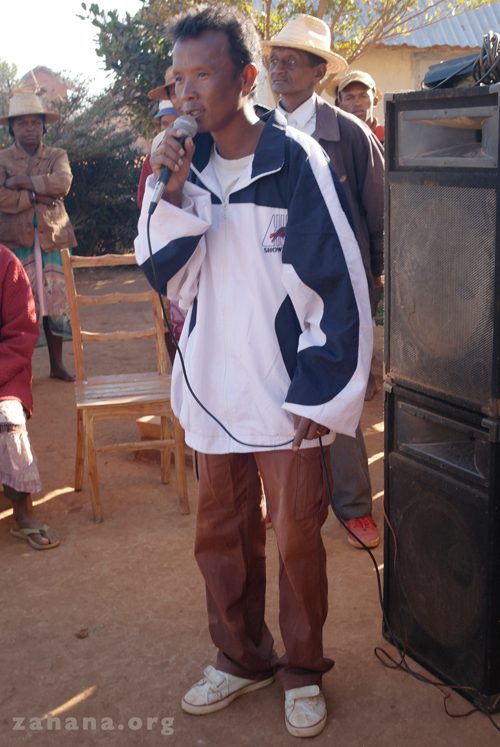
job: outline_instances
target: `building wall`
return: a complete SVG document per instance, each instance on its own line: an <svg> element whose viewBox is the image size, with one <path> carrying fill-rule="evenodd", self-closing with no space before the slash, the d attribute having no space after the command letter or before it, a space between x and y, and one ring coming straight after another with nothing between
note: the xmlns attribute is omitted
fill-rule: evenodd
<svg viewBox="0 0 500 747"><path fill-rule="evenodd" d="M36 78L36 82L31 72L25 74L22 79L24 92L37 92L38 88L44 89L43 99L50 101L65 97L67 95L68 85L55 74L48 70L35 67L34 72Z"/></svg>

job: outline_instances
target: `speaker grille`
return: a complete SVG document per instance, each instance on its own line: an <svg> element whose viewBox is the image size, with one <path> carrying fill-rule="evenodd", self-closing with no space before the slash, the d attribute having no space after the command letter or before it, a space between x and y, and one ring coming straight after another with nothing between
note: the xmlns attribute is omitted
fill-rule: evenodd
<svg viewBox="0 0 500 747"><path fill-rule="evenodd" d="M390 188L390 262L391 284L389 313L390 345L389 375L396 381L412 388L480 409L487 407L492 394L496 191L491 189L393 184Z"/></svg>
<svg viewBox="0 0 500 747"><path fill-rule="evenodd" d="M450 479L445 479L412 460L393 453L389 457L389 493L390 519L398 544L396 567L399 589L392 568L394 560L394 543L389 531L390 581L388 619L394 634L404 644L408 640L409 650L460 685L475 687L484 692L484 684L487 641L486 637L488 608L486 595L488 542L488 510L487 497Z"/></svg>

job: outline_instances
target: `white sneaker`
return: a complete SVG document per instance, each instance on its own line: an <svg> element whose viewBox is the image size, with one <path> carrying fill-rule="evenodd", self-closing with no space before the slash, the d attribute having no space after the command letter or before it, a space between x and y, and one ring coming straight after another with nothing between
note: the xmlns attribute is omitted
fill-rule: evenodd
<svg viewBox="0 0 500 747"><path fill-rule="evenodd" d="M258 681L242 678L220 671L209 665L204 671L204 678L195 684L182 699L181 704L182 709L190 714L201 715L214 712L224 708L237 698L245 693L265 687L274 681L274 676L264 680Z"/></svg>
<svg viewBox="0 0 500 747"><path fill-rule="evenodd" d="M312 737L320 733L325 728L327 717L327 713L326 704L322 693L317 685L311 685L285 691L285 718L286 726L290 734L296 737Z"/></svg>

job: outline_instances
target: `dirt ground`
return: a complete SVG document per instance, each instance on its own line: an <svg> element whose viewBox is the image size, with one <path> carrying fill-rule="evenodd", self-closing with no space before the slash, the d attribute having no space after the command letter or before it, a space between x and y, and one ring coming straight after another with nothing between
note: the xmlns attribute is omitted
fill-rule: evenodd
<svg viewBox="0 0 500 747"><path fill-rule="evenodd" d="M132 455L118 454L97 457L105 523L94 525L87 479L81 492L73 492L76 422L73 385L49 379L47 349L36 349L34 357L34 415L29 424L30 437L38 458L43 488L33 499L37 515L59 530L62 544L56 549L39 553L9 534L13 521L8 501L0 493L0 552L2 556L0 626L3 634L0 652L0 744L7 745L152 745L171 743L184 747L227 745L291 745L295 740L285 730L282 687L278 684L245 696L218 713L198 718L181 711L180 698L214 659L214 650L208 635L203 584L193 556L196 492L192 469L188 466L191 514L178 514L174 469L170 485L161 485L159 464L136 461ZM329 713L328 725L313 744L348 747L415 746L464 747L497 745L500 737L483 715L453 720L444 714L440 693L400 672L384 668L372 653L377 645L395 652L381 636L381 618L374 567L366 553L349 547L344 532L331 513L323 532L329 560L330 612L324 631L325 654L337 662L323 682ZM364 409L362 423L371 464L375 521L383 527L383 399L381 390ZM146 340L133 348L87 346L88 374L152 369L155 357ZM139 271L135 269L80 272L77 285L84 291L136 290L146 285ZM278 626L277 548L273 530L267 532L268 579L267 618L280 654L283 649ZM85 309L90 329L127 328L122 305ZM102 444L120 432L120 441L136 434L135 423L103 424L97 434ZM382 328L376 328L376 375L382 385ZM467 702L453 694L451 710L468 711ZM64 348L67 366L74 365L70 342ZM382 542L374 553L381 569L383 562ZM60 731L55 720L48 730L47 713L60 719ZM75 636L81 630L89 631L85 638ZM148 313L146 308L128 318Z"/></svg>

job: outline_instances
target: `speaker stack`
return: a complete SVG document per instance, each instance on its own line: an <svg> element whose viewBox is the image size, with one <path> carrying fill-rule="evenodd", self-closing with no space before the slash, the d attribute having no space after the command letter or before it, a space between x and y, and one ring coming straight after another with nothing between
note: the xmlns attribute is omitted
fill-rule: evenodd
<svg viewBox="0 0 500 747"><path fill-rule="evenodd" d="M492 709L500 705L500 211L499 126L500 85L386 95L386 247L385 382L385 508L396 539L386 525L384 555L384 605L389 624L400 646L440 680L460 688L475 687ZM464 696L476 702L479 696L470 690L460 690Z"/></svg>

